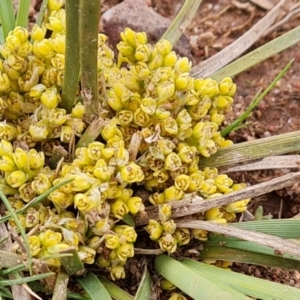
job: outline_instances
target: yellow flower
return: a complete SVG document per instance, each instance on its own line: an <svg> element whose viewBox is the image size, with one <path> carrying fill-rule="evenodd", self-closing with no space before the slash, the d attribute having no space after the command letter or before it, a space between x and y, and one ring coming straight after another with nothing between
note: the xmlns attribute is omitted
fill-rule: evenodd
<svg viewBox="0 0 300 300"><path fill-rule="evenodd" d="M162 251L167 252L170 254L175 252L177 248L177 242L175 238L170 234L167 234L163 236L159 239L159 245Z"/></svg>
<svg viewBox="0 0 300 300"><path fill-rule="evenodd" d="M150 239L154 240L154 241L158 240L161 236L163 232L163 228L161 224L155 220L151 219L150 219L146 228L146 230L149 234L150 235Z"/></svg>
<svg viewBox="0 0 300 300"><path fill-rule="evenodd" d="M171 295L172 296L167 299L170 300L186 300L188 299L181 294L177 293L174 293Z"/></svg>
<svg viewBox="0 0 300 300"><path fill-rule="evenodd" d="M46 140L49 133L48 129L46 125L43 120L40 121L34 124L30 125L29 130L29 132L31 136L33 141L37 142Z"/></svg>
<svg viewBox="0 0 300 300"><path fill-rule="evenodd" d="M75 202L74 199L74 195L72 194L67 194L62 192L58 190L57 190L53 192L48 196L48 199L58 206L61 209L65 209L67 208ZM56 207L57 209L57 206Z"/></svg>
<svg viewBox="0 0 300 300"><path fill-rule="evenodd" d="M39 222L39 212L35 209L31 207L27 209L25 223L26 221L26 228L31 228L38 224Z"/></svg>
<svg viewBox="0 0 300 300"><path fill-rule="evenodd" d="M164 233L173 234L175 232L176 228L176 224L175 224L174 220L170 219L171 220L166 221L163 223L163 227Z"/></svg>
<svg viewBox="0 0 300 300"><path fill-rule="evenodd" d="M60 243L62 240L62 234L58 232L52 231L54 230L47 229L39 234L39 238L43 246L47 248L47 247L52 246L53 246Z"/></svg>
<svg viewBox="0 0 300 300"><path fill-rule="evenodd" d="M162 223L163 223L170 219L172 212L172 208L170 204L164 204L159 206L159 218Z"/></svg>
<svg viewBox="0 0 300 300"><path fill-rule="evenodd" d="M166 279L161 279L160 283L160 287L164 290L171 291L177 288L176 287L173 283L172 283Z"/></svg>
<svg viewBox="0 0 300 300"><path fill-rule="evenodd" d="M34 24L31 34L31 37L33 41L40 41L44 39L46 32L47 29L46 29L44 25L41 26L43 27L41 27L36 24Z"/></svg>
<svg viewBox="0 0 300 300"><path fill-rule="evenodd" d="M18 170L11 173L6 173L5 176L7 184L14 188L17 188L24 184L29 178L29 175L22 171L23 170Z"/></svg>
<svg viewBox="0 0 300 300"><path fill-rule="evenodd" d="M127 259L127 258L135 256L134 255L134 248L132 243L125 243L116 249L116 253L119 260L122 261L126 261Z"/></svg>
<svg viewBox="0 0 300 300"><path fill-rule="evenodd" d="M10 87L10 81L7 75L8 74L2 73L0 70L0 91L3 92L9 89Z"/></svg>
<svg viewBox="0 0 300 300"><path fill-rule="evenodd" d="M128 208L130 213L133 214L133 215L138 213L139 212L144 211L145 207L143 203L142 198L138 197L131 197L130 199L126 201L126 204Z"/></svg>
<svg viewBox="0 0 300 300"><path fill-rule="evenodd" d="M28 237L28 244L29 242L30 251L32 256L36 256L41 250L41 245L39 237L35 235L33 235Z"/></svg>
<svg viewBox="0 0 300 300"><path fill-rule="evenodd" d="M157 205L165 203L166 201L164 194L162 193L155 192L155 193L150 195L149 198L150 203L154 205Z"/></svg>
<svg viewBox="0 0 300 300"><path fill-rule="evenodd" d="M93 264L95 260L96 252L95 250L87 246L80 246L78 250L78 254L80 258L83 262L84 263L89 264Z"/></svg>
<svg viewBox="0 0 300 300"><path fill-rule="evenodd" d="M47 89L46 91L42 93L41 98L40 96L41 101L47 108L52 109L56 107L57 107L59 100L58 94L56 88L50 88L52 89Z"/></svg>
<svg viewBox="0 0 300 300"><path fill-rule="evenodd" d="M79 102L72 108L71 117L76 118L82 119L85 113L85 108L83 104Z"/></svg>
<svg viewBox="0 0 300 300"><path fill-rule="evenodd" d="M44 165L45 159L44 153L42 152L38 152L34 149L30 149L28 153L28 155L29 165L30 169L35 170L41 169Z"/></svg>
<svg viewBox="0 0 300 300"><path fill-rule="evenodd" d="M201 241L206 241L208 238L208 232L206 230L198 229L192 229L192 235L194 239L197 239Z"/></svg>
<svg viewBox="0 0 300 300"><path fill-rule="evenodd" d="M114 217L118 219L122 219L129 211L129 210L126 204L121 200L117 200L112 203L111 204L111 213Z"/></svg>
<svg viewBox="0 0 300 300"><path fill-rule="evenodd" d="M33 49L32 47L33 54L34 54L39 57L46 58L50 58L54 56L55 54L55 53L49 40L47 39L38 39L40 40L36 40L33 44ZM37 35L39 38L42 34L43 33L39 30L37 33Z"/></svg>
<svg viewBox="0 0 300 300"><path fill-rule="evenodd" d="M144 177L143 171L142 171L141 167L136 164L132 162L133 163L130 163L126 166L121 167L121 169L119 174L118 181L120 178L121 182L130 183L134 183L143 181Z"/></svg>
<svg viewBox="0 0 300 300"><path fill-rule="evenodd" d="M51 13L51 11L57 11L63 6L64 2L63 0L49 0L47 4L47 6Z"/></svg>
<svg viewBox="0 0 300 300"><path fill-rule="evenodd" d="M35 191L38 195L42 194L48 190L52 187L52 185L47 175L42 173L39 173L34 179L31 183L31 187L33 191Z"/></svg>
<svg viewBox="0 0 300 300"><path fill-rule="evenodd" d="M75 208L76 208L80 211L86 210L88 207L90 203L89 199L88 198L85 194L81 193L77 193L74 197L74 204Z"/></svg>
<svg viewBox="0 0 300 300"><path fill-rule="evenodd" d="M184 195L184 191L182 190L177 189L175 186L171 186L166 189L165 189L163 193L165 197L165 201L167 202L180 200L182 199Z"/></svg>
<svg viewBox="0 0 300 300"><path fill-rule="evenodd" d="M111 279L114 281L117 280L126 278L125 277L125 272L124 267L120 265L116 265L116 266L111 267L110 272Z"/></svg>
<svg viewBox="0 0 300 300"><path fill-rule="evenodd" d="M108 259L102 254L100 255L96 258L96 264L101 268L106 268L110 267L110 259Z"/></svg>
<svg viewBox="0 0 300 300"><path fill-rule="evenodd" d="M190 235L190 230L186 228L176 228L175 232L174 232L173 236L177 241L178 246L180 246L188 244L190 241L191 236Z"/></svg>
<svg viewBox="0 0 300 300"><path fill-rule="evenodd" d="M2 156L2 158L0 160L0 170L6 172L12 172L17 170L18 169L14 162L10 157L6 156Z"/></svg>
<svg viewBox="0 0 300 300"><path fill-rule="evenodd" d="M26 183L20 186L18 190L20 195L20 197L22 200L22 201L26 202L26 203L30 201L36 196L36 192L32 189L31 184L32 186L32 182L28 183Z"/></svg>
<svg viewBox="0 0 300 300"><path fill-rule="evenodd" d="M175 178L174 184L177 189L185 191L189 188L191 179L190 180L190 176L183 174L179 175Z"/></svg>
<svg viewBox="0 0 300 300"><path fill-rule="evenodd" d="M113 227L113 231L119 235L125 236L127 242L132 243L134 243L135 242L137 238L137 234L133 227L126 225L117 225Z"/></svg>
<svg viewBox="0 0 300 300"><path fill-rule="evenodd" d="M5 156L12 158L13 151L13 147L11 143L3 139L1 139L0 142L0 157Z"/></svg>

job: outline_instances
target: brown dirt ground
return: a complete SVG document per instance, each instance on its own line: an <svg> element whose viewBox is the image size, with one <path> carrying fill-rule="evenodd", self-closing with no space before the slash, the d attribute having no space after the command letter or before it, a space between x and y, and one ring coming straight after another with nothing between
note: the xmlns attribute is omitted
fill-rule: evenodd
<svg viewBox="0 0 300 300"><path fill-rule="evenodd" d="M245 128L230 134L230 138L236 143L284 133L300 129L300 49L298 44L235 77L234 79L238 87L233 110L227 118L228 123L235 119L247 106L260 88L265 89L268 85L291 59L295 58L293 65L285 76L263 100L250 117L251 124ZM249 1L219 0L203 0L201 5L186 33L191 39L190 48L196 62L200 62L217 53L243 34L254 24L265 15L266 11ZM250 209L253 213L259 205L263 205L265 214L271 213L274 218L285 218L294 216L300 212L300 189L297 185L292 188L278 191L251 200ZM246 264L234 264L233 269L239 272L262 278L287 284L296 287L300 287L300 273L296 271L285 271L273 268L260 267ZM145 259L136 256L128 266L127 279L118 282L119 286L134 294L138 285ZM144 0L147 4L164 17L172 19L181 7L183 0ZM268 180L281 174L281 171L255 171L235 175L235 179L249 184L253 184ZM300 13L254 44L249 51L254 49L295 27L300 23ZM299 4L297 0L287 0L285 5L280 14L281 18L285 16L291 7ZM121 2L121 0L105 0L102 5L102 12ZM159 287L155 286L153 290L153 299L167 299L167 294L162 295ZM35 1L35 9L39 8L40 1ZM154 284L158 276L152 272ZM228 9L218 17L217 14L226 8ZM32 13L31 22L35 19L36 15Z"/></svg>

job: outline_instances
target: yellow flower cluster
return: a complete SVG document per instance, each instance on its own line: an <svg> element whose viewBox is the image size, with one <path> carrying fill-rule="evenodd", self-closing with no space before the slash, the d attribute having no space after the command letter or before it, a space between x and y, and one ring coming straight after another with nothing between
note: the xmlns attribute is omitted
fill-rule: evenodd
<svg viewBox="0 0 300 300"><path fill-rule="evenodd" d="M69 146L81 136L87 125L84 118L85 109L80 100L75 104L70 115L60 108L65 56L65 12L62 1L49 1L44 23L40 27L35 24L30 35L26 29L19 27L10 32L4 45L0 46L0 164L0 186L16 211L55 185L69 179L73 180L51 193L44 202L28 209L18 217L27 231L34 229L35 234L28 237L33 257L45 258L71 246L75 246L83 262L89 264L96 262L99 266L109 269L113 280L125 277L124 265L129 257L134 257L134 243L137 237L135 230L128 225L115 225L128 214L135 215L144 210L143 200L134 193L143 188L151 192L149 202L160 207L160 220L151 220L146 228L152 240L157 241L162 250L173 254L178 246L187 245L192 237L205 240L207 233L203 231L178 228L171 216L170 202L197 195L207 200L243 188L244 184L235 184L226 174L219 174L216 168L199 169L198 164L201 157L208 157L220 148L232 144L221 136L219 128L232 104L236 86L229 77L217 82L212 79L195 79L190 76L191 64L188 59L178 57L167 40L160 40L154 45L150 45L144 32L135 32L128 28L120 34L122 40L117 47L120 53L115 61L114 53L106 43L106 35L98 34L98 65L99 79L105 83L108 118L98 139L85 147L76 148L73 161L69 160ZM203 217L208 221L229 222L235 218L235 214L244 211L249 200L243 200L224 207L211 209ZM47 259L50 266L59 267L61 262L57 259ZM131 142L135 136L139 137L139 143L132 148ZM65 161L58 165L58 160L63 157ZM137 150L136 155L132 157L133 150ZM29 42L29 35L33 43Z"/></svg>

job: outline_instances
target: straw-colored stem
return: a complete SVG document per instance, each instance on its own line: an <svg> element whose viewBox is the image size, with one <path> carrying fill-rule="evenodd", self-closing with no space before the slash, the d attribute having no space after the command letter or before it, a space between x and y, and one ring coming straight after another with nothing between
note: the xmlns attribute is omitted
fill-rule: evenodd
<svg viewBox="0 0 300 300"><path fill-rule="evenodd" d="M281 36L267 43L253 51L243 56L232 63L212 74L212 79L213 77L217 81L229 76L230 77L237 75L244 71L274 55L294 45L300 41L300 25Z"/></svg>
<svg viewBox="0 0 300 300"><path fill-rule="evenodd" d="M66 0L65 4L66 14L66 43L65 62L65 66L63 82L62 93L62 102L61 104L64 109L66 109L67 113L70 113L74 104L78 87L79 73L80 68L79 57L79 0Z"/></svg>
<svg viewBox="0 0 300 300"><path fill-rule="evenodd" d="M240 55L258 40L264 33L274 22L278 16L278 15L285 0L281 0L267 15L258 22L249 30L243 35L221 51L215 55L194 67L192 70L192 76L197 77L208 77L210 76L232 61ZM274 55L277 52L273 52Z"/></svg>
<svg viewBox="0 0 300 300"><path fill-rule="evenodd" d="M212 155L208 158L204 158L200 160L199 165L201 169L205 167L222 167L234 165L255 160L269 156L279 155L294 152L300 151L300 131L293 131L295 132L286 133L274 136L245 142L237 144L224 148L219 148L216 154Z"/></svg>
<svg viewBox="0 0 300 300"><path fill-rule="evenodd" d="M272 191L281 189L285 187L291 186L296 183L300 182L300 172L295 172L273 179L269 181L257 184L238 191L233 192L210 200L203 200L191 197L192 198L168 203L172 206L172 218L177 218L197 213L204 212L208 210L216 207L220 207L240 200L259 196L268 193ZM158 206L151 206L146 208L146 213L135 218L135 224L138 226L147 224L150 219L159 219Z"/></svg>
<svg viewBox="0 0 300 300"><path fill-rule="evenodd" d="M52 298L52 300L63 300L67 299L67 285L69 280L69 276L65 273L63 272L59 272L57 276L56 282Z"/></svg>
<svg viewBox="0 0 300 300"><path fill-rule="evenodd" d="M300 257L300 252L299 245L288 240L283 239L278 237L266 234L237 228L230 226L222 225L211 222L194 220L188 221L176 221L177 228L186 228L199 229L208 231L227 235L235 237L261 245L269 247L280 253L294 255Z"/></svg>

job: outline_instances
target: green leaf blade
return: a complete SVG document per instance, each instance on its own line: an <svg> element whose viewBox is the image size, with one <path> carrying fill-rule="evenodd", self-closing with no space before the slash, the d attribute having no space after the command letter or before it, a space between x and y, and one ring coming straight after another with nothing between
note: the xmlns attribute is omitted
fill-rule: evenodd
<svg viewBox="0 0 300 300"><path fill-rule="evenodd" d="M77 280L77 281L82 287L88 295L90 298L90 300L99 300L99 295L101 295L101 300L110 300L112 299L104 286L99 279L94 273L90 272L89 272L83 277L75 279Z"/></svg>

